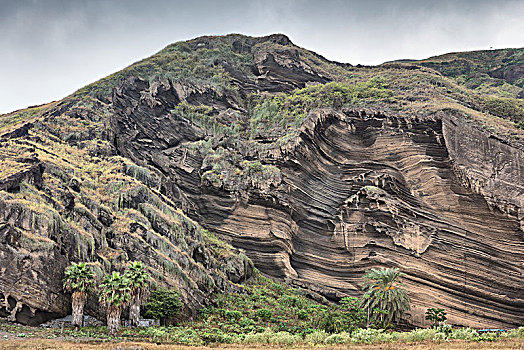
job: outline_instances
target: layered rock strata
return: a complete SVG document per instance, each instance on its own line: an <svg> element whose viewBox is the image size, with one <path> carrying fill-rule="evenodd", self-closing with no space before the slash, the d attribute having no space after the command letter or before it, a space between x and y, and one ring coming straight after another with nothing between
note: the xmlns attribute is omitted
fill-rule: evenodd
<svg viewBox="0 0 524 350"><path fill-rule="evenodd" d="M364 112L322 110L312 113L301 128L297 139L283 147L254 153L247 146L241 157L257 159L280 169L279 181L262 188L251 185L245 190L230 189L222 183L213 185L202 180L204 156L199 150L187 148L187 144L204 137L200 130L182 126L185 120L165 111L153 118L143 102L132 112L114 118L122 126L116 136L122 152L136 161L160 170L167 179L165 191L192 217L233 245L244 250L260 270L272 276L321 293L334 300L346 295L360 295L359 284L364 271L377 266L399 267L406 274L405 281L412 299L411 322L423 325L425 308L438 306L448 310L450 323L480 327L488 324L499 327L515 326L524 323L522 290L524 251L524 235L522 229L523 170L522 151L481 132L462 119L441 113L419 119ZM158 129L150 124L160 122L173 127ZM147 144L135 134L149 132ZM227 140L215 147L228 147ZM125 134L129 130L139 130L132 135Z"/></svg>
<svg viewBox="0 0 524 350"><path fill-rule="evenodd" d="M64 268L72 261L87 261L97 274L124 269L128 260L143 260L156 282L181 290L188 316L194 316L200 307L212 302L213 292L243 291L240 283L251 277L253 264L265 274L336 300L346 295L359 296L361 278L367 269L375 267L399 267L413 304L407 320L414 325L423 325L425 308L436 307L447 309L450 323L476 327L514 327L524 324L524 210L524 153L511 123L482 113L475 96L430 70L413 63L371 68L338 64L295 46L283 35L253 38L234 35L218 38L205 37L174 45L43 110L29 121L15 122L0 134L0 316L32 325L67 314L70 302L61 285ZM333 96L308 96L311 107L306 111L270 109L266 116L253 116L254 105L268 96L284 98L298 89L319 86L335 79L341 86L331 85ZM95 295L90 295L87 313L101 317ZM352 91L351 108L342 108L340 94ZM497 123L510 131L504 137L488 128ZM294 95L281 105L302 101ZM180 106L185 106L191 113L182 113ZM144 77L135 76L143 71L151 75Z"/></svg>

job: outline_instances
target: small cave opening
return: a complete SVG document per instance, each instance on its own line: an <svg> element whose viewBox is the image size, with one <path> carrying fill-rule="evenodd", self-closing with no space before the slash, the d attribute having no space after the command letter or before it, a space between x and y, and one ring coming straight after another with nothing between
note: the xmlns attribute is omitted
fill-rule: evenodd
<svg viewBox="0 0 524 350"><path fill-rule="evenodd" d="M60 316L53 313L39 310L38 309L33 313L27 305L23 304L21 309L16 313L15 318L17 322L26 325L33 326L37 326L52 319L58 318Z"/></svg>
<svg viewBox="0 0 524 350"><path fill-rule="evenodd" d="M16 301L13 297L9 296L8 296L7 300L9 308L9 309L13 310L12 309L16 307L17 302Z"/></svg>

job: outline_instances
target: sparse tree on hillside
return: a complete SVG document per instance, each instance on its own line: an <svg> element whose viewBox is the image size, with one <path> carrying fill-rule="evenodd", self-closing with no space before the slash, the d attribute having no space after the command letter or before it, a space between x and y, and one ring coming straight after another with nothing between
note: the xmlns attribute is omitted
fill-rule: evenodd
<svg viewBox="0 0 524 350"><path fill-rule="evenodd" d="M143 301L144 295L147 289L149 283L150 277L148 273L144 269L142 262L132 262L129 267L125 275L129 281L131 290L130 289L131 298L129 312L129 319L132 326L138 326L139 319L140 315L140 307Z"/></svg>
<svg viewBox="0 0 524 350"><path fill-rule="evenodd" d="M368 311L368 327L369 325L369 318L372 311L376 309L385 311L378 314L378 321L383 326L396 322L400 319L404 312L410 309L410 300L404 287L400 280L403 275L397 268L390 269L388 268L381 268L380 270L376 269L369 270L365 273L363 286L366 291L362 299L361 306Z"/></svg>
<svg viewBox="0 0 524 350"><path fill-rule="evenodd" d="M441 323L446 322L447 318L447 314L445 310L440 308L428 308L426 312L425 320L429 320L433 322L433 323L432 327L435 328L441 324Z"/></svg>
<svg viewBox="0 0 524 350"><path fill-rule="evenodd" d="M180 297L180 293L174 290L170 290L163 288L159 288L152 291L145 307L146 311L146 316L159 320L162 325L166 325L170 323L174 317L179 313L183 305Z"/></svg>
<svg viewBox="0 0 524 350"><path fill-rule="evenodd" d="M124 307L131 299L131 291L129 279L124 275L122 275L118 272L114 272L110 275L107 275L100 286L101 293L100 296L100 301L106 306L106 310L108 333L111 336L117 336L119 331L121 314Z"/></svg>
<svg viewBox="0 0 524 350"><path fill-rule="evenodd" d="M66 268L63 284L65 290L72 293L72 324L77 329L82 326L82 323L84 306L87 300L87 295L94 285L94 274L90 268L85 263L81 262L82 263L72 263L72 265Z"/></svg>

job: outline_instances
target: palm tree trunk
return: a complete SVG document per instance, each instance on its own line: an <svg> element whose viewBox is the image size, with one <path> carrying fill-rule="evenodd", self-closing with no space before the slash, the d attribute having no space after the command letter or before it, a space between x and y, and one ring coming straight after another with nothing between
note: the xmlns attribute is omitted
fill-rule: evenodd
<svg viewBox="0 0 524 350"><path fill-rule="evenodd" d="M131 326L136 327L138 326L140 314L140 306L141 302L139 293L133 293L130 304L129 311L129 318Z"/></svg>
<svg viewBox="0 0 524 350"><path fill-rule="evenodd" d="M120 327L120 320L122 309L123 308L111 305L108 305L107 310L107 317L108 335L111 336L118 336L118 332Z"/></svg>
<svg viewBox="0 0 524 350"><path fill-rule="evenodd" d="M84 292L76 291L72 293L72 325L76 327L77 328L82 326L83 314L84 307L86 299L86 293Z"/></svg>

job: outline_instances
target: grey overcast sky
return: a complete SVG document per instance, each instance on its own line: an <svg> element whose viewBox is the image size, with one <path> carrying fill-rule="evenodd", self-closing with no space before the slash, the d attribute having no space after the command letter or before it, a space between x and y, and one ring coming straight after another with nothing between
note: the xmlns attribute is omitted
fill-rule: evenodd
<svg viewBox="0 0 524 350"><path fill-rule="evenodd" d="M63 98L77 89L158 51L170 43L203 35L238 33L257 36L280 32L288 35L295 44L317 52L329 59L356 64L377 64L390 60L404 58L418 59L448 52L507 47L524 47L524 0L453 0L387 0L344 1L340 0L299 1L295 0L230 1L166 0L0 0L0 113Z"/></svg>

